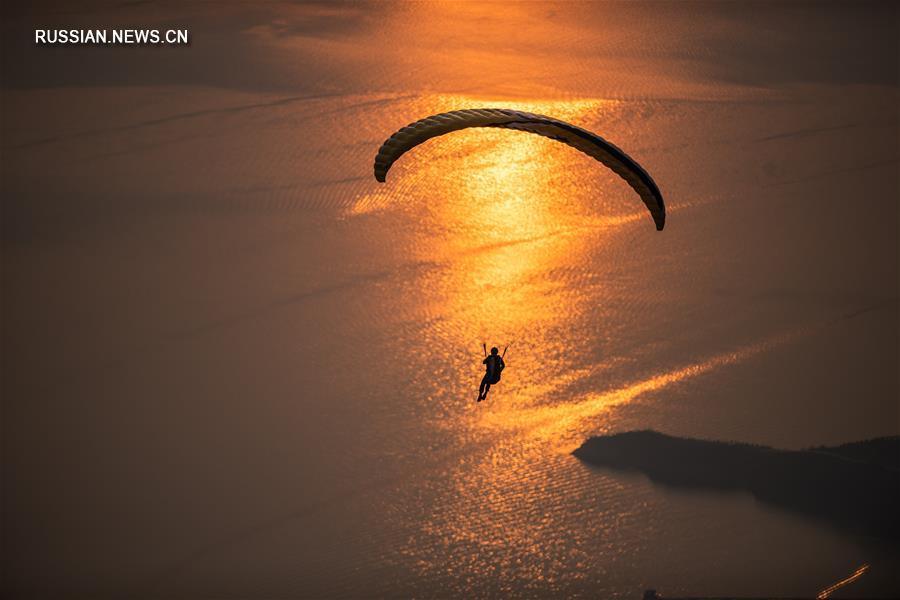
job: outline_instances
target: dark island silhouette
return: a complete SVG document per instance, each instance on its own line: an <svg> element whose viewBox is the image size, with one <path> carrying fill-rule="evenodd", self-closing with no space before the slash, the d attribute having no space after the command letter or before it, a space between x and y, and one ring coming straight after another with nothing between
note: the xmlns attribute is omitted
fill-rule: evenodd
<svg viewBox="0 0 900 600"><path fill-rule="evenodd" d="M830 447L817 447L799 451L782 450L747 444L674 437L654 431L644 430L590 438L572 454L593 465L623 470L634 470L646 474L652 481L673 486L725 490L744 490L761 501L820 518L857 532L896 542L900 540L900 437L880 438Z"/></svg>

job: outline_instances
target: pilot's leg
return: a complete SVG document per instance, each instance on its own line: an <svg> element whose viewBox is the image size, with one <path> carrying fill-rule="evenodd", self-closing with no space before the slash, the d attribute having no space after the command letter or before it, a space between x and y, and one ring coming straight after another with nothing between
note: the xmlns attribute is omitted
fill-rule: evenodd
<svg viewBox="0 0 900 600"><path fill-rule="evenodd" d="M482 380L480 385L479 392L479 400L483 400L486 396L487 393L490 388L489 378L486 374Z"/></svg>

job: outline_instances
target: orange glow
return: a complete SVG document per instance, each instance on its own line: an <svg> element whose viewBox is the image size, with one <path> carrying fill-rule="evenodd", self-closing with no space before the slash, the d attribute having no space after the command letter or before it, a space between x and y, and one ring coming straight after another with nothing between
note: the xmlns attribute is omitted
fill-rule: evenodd
<svg viewBox="0 0 900 600"><path fill-rule="evenodd" d="M869 570L870 565L866 564L860 567L848 577L824 589L817 595L817 599L826 599L834 592L858 579Z"/></svg>
<svg viewBox="0 0 900 600"><path fill-rule="evenodd" d="M423 531L449 545L464 542L475 543L487 551L513 543L522 555L531 555L536 565L546 558L542 540L544 528L550 526L554 517L549 511L532 519L520 521L514 529L506 527L506 517L529 505L528 498L534 491L530 478L524 477L550 448L569 453L590 427L586 422L600 417L614 406L630 402L640 396L751 358L810 331L801 330L781 335L674 370L661 373L620 388L572 402L549 405L523 405L522 393L512 402L497 403L478 413L471 423L481 438L492 440L492 445L485 455L475 459L475 464L466 464L466 477L452 477L459 502L478 507L478 513L446 519L439 515L423 525ZM527 399L535 400L558 389L563 382L557 379L528 390ZM479 564L455 565L469 572L486 568ZM560 378L575 379L586 373L567 373ZM541 571L535 570L533 577L541 577ZM490 568L509 568L501 564ZM611 520L622 515L610 515Z"/></svg>
<svg viewBox="0 0 900 600"><path fill-rule="evenodd" d="M579 293L538 277L556 268L562 268L585 251L585 229L601 237L605 228L627 224L641 218L650 220L641 203L628 186L604 166L561 143L527 133L478 128L442 136L414 148L394 166L384 187L360 197L350 211L351 216L386 210L411 211L428 224L428 234L418 237L412 250L418 260L444 265L438 281L431 282L440 293L441 302L428 310L453 317L453 323L442 322L439 326L475 335L477 340L511 341L529 329L545 330L573 315L560 307L574 304ZM432 96L396 118L395 122L464 107L481 106L507 107L548 114L577 123L587 123L615 109L620 103L608 100L514 101L471 96ZM622 196L611 212L599 206L596 198L606 193ZM540 365L516 363L520 371L537 370ZM461 378L470 378L470 373L460 373Z"/></svg>
<svg viewBox="0 0 900 600"><path fill-rule="evenodd" d="M610 410L640 397L757 356L802 334L802 330L772 336L758 342L608 389L558 398L561 390L571 389L609 366L601 360L575 368L563 363L548 367L547 356L565 357L572 340L566 333L597 317L596 305L614 297L616 289L584 267L607 259L607 249L622 246L617 236L631 228L644 227L649 235L656 235L643 203L626 184L604 166L561 143L526 133L479 128L455 132L423 143L406 154L392 167L387 183L357 197L347 217L402 218L413 223L403 250L417 264L433 265L414 290L423 314L436 316L425 323L425 337L435 346L470 349L472 359L479 357L481 341L501 346L513 342L507 360L509 373L475 411L460 411L455 403L452 417L431 420L429 425L445 430L464 444L466 440L489 440L483 455L467 457L447 467L454 505L478 507L475 511L434 511L421 524L422 538L445 550L461 544L478 546L489 552L513 545L524 563L484 565L462 555L449 558L442 552L412 539L404 552L420 558L420 569L489 574L492 569L517 569L551 560L544 533L554 517L542 513L508 528L508 517L526 508L533 511L534 478L525 475L549 453L569 452L590 433L601 430ZM400 126L424 116L469 107L509 107L553 116L606 134L602 123L616 123L624 106L620 102L600 99L512 101L473 95L425 95L391 109L384 137ZM474 402L480 371L479 360L461 361L452 377L456 403ZM536 566L532 577L538 581L545 574Z"/></svg>
<svg viewBox="0 0 900 600"><path fill-rule="evenodd" d="M643 394L659 390L669 386L707 373L719 368L741 362L795 338L799 332L781 335L677 369L650 377L625 386L564 404L544 405L523 408L513 407L499 413L485 413L480 423L484 427L495 429L515 428L527 430L531 436L551 440L575 439L585 429L581 425L584 421L597 416L612 407L629 402ZM565 377L576 378L585 374L571 373ZM565 451L572 451L573 447L565 446ZM556 381L550 385L557 386L562 382Z"/></svg>

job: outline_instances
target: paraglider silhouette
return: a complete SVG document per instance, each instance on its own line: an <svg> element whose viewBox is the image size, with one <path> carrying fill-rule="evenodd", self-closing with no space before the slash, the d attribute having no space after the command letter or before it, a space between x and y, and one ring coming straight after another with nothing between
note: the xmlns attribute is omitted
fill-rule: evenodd
<svg viewBox="0 0 900 600"><path fill-rule="evenodd" d="M391 166L411 149L435 137L464 129L481 127L500 128L532 133L564 143L593 158L607 167L628 183L643 201L659 231L664 229L666 218L665 202L656 183L643 167L619 148L598 135L579 127L552 117L515 110L498 108L478 108L452 111L429 116L414 122L398 130L383 143L374 159L374 175L377 181L384 183ZM505 366L503 359L505 352L498 354L498 348L492 348L489 356L484 345L486 371L479 388L478 402L485 400L490 387L500 381L500 375Z"/></svg>
<svg viewBox="0 0 900 600"><path fill-rule="evenodd" d="M488 356L486 344L482 343L485 358L482 362L486 367L486 371L479 388L478 402L484 401L490 389L491 385L499 383L502 372L505 367L504 357L509 346L508 345L500 355L497 347L492 347Z"/></svg>
<svg viewBox="0 0 900 600"><path fill-rule="evenodd" d="M584 153L602 163L624 179L641 198L649 211L658 231L664 228L666 215L664 201L656 183L642 167L619 148L597 135L579 127L551 117L509 109L491 108L480 108L453 111L430 116L403 127L387 139L379 150L374 163L374 174L377 181L384 182L391 166L405 153L416 146L432 138L463 129L477 127L504 128L532 133L562 142Z"/></svg>

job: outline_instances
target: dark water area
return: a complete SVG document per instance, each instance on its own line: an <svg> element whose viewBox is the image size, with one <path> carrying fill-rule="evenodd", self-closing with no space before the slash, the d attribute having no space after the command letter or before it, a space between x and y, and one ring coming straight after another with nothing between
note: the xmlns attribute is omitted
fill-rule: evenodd
<svg viewBox="0 0 900 600"><path fill-rule="evenodd" d="M0 110L0 228L3 592L8 597L110 598L403 597L636 597L648 587L673 595L810 596L866 563L871 569L842 594L887 597L900 594L900 554L879 541L756 501L747 493L670 489L637 474L591 468L570 454L589 437L640 429L798 450L899 434L900 296L897 4L598 3L528 4L60 3L3 4ZM386 185L375 182L371 164L381 142L398 128L427 114L491 105L551 115L598 133L630 154L652 174L667 201L667 228L658 233L639 198L616 175L565 145L525 133L475 129L432 140L395 163ZM34 27L190 27L190 47L43 47L32 44ZM483 344L509 346L502 380L485 403L476 404Z"/></svg>

